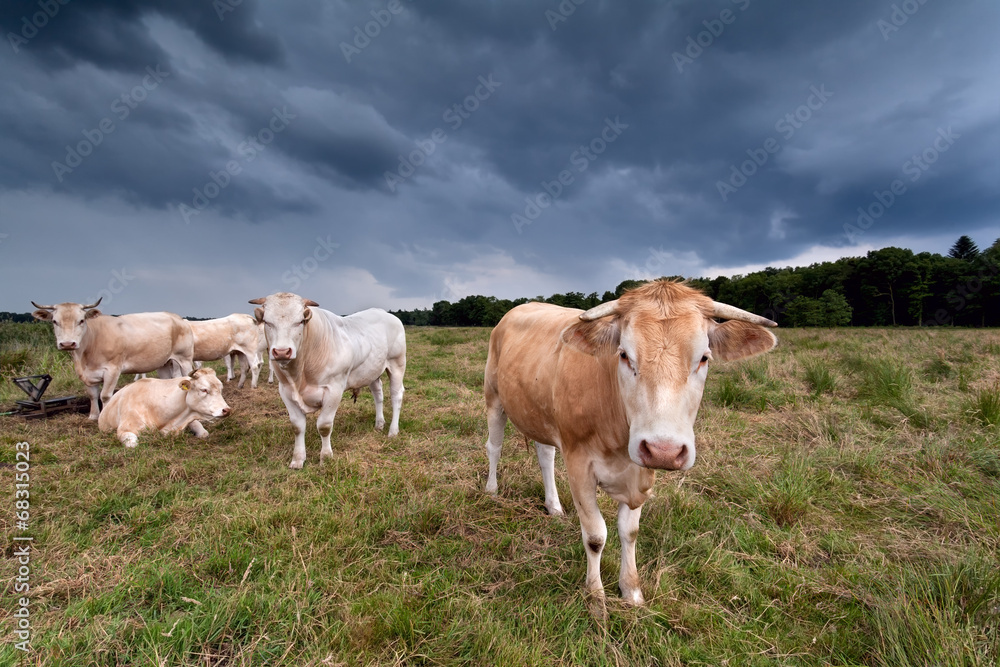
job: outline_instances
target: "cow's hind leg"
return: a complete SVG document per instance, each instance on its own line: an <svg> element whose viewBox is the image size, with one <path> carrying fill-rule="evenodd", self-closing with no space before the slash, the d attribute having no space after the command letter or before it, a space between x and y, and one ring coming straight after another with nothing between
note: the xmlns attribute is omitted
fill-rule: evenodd
<svg viewBox="0 0 1000 667"><path fill-rule="evenodd" d="M554 473L556 447L535 441L536 453L540 467L545 494L545 505L550 515L556 516L564 514L559 498Z"/></svg>
<svg viewBox="0 0 1000 667"><path fill-rule="evenodd" d="M227 372L226 375L226 381L231 381L234 377L234 371L233 369L234 363L239 364L239 361L236 356L236 352L232 352L232 353L225 355L223 359L225 363Z"/></svg>
<svg viewBox="0 0 1000 667"><path fill-rule="evenodd" d="M381 376L373 381L369 386L373 398L376 416L375 423L376 430L380 430L385 426L385 422L383 404L383 389Z"/></svg>
<svg viewBox="0 0 1000 667"><path fill-rule="evenodd" d="M488 439L486 446L489 462L488 478L485 491L490 494L497 494L497 467L501 454L505 428L507 421L507 416L500 401L499 397L491 387L487 385L485 392L486 396L488 427Z"/></svg>
<svg viewBox="0 0 1000 667"><path fill-rule="evenodd" d="M237 357L239 366L240 378L237 386L240 390L244 387L246 376L246 372L250 365L250 361L244 353L240 351L237 351L228 356L233 356Z"/></svg>
<svg viewBox="0 0 1000 667"><path fill-rule="evenodd" d="M102 405L106 405L113 395L120 377L120 369L116 368L112 368L104 373L104 380L100 395Z"/></svg>
<svg viewBox="0 0 1000 667"><path fill-rule="evenodd" d="M391 407L392 405L392 417L388 433L390 437L397 435L399 430L399 420L404 391L403 380L405 371L406 361L405 354L397 358L388 360L387 371L389 376Z"/></svg>
<svg viewBox="0 0 1000 667"><path fill-rule="evenodd" d="M642 594L636 564L636 543L641 512L641 505L633 510L625 503L619 503L618 522L618 530L621 543L621 566L619 586L623 599L628 603L637 606L644 605L644 598Z"/></svg>
<svg viewBox="0 0 1000 667"><path fill-rule="evenodd" d="M321 446L320 459L321 463L327 459L333 457L333 453L331 445L331 436L334 419L343 395L343 388L339 391L331 390L328 394L328 400L324 402L320 410L316 423L321 439Z"/></svg>

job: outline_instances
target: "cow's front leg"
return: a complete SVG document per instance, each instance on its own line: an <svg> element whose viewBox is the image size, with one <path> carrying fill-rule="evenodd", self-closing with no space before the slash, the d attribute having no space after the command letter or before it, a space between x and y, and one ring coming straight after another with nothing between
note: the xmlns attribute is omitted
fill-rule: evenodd
<svg viewBox="0 0 1000 667"><path fill-rule="evenodd" d="M126 426L120 426L117 430L117 434L120 441L126 448L133 448L137 446L137 429L132 430L132 427Z"/></svg>
<svg viewBox="0 0 1000 667"><path fill-rule="evenodd" d="M238 384L238 388L241 389L244 387L246 378L246 372L250 365L250 360L241 352L237 352L240 375Z"/></svg>
<svg viewBox="0 0 1000 667"><path fill-rule="evenodd" d="M636 544L642 505L633 510L627 504L622 502L619 506L618 519L618 529L621 546L621 565L619 587L622 596L626 603L637 606L643 605L645 601L641 590L636 563Z"/></svg>
<svg viewBox="0 0 1000 667"><path fill-rule="evenodd" d="M98 420L100 413L100 405L99 401L101 392L101 384L94 384L92 385L86 385L86 390L90 398L91 403L88 418L90 420Z"/></svg>
<svg viewBox="0 0 1000 667"><path fill-rule="evenodd" d="M607 527L597 502L597 480L593 473L591 462L586 456L564 456L568 472L574 504L580 519L582 535L587 561L586 589L590 597L590 609L592 614L601 619L607 619L605 596L600 573L601 556L607 539Z"/></svg>
<svg viewBox="0 0 1000 667"><path fill-rule="evenodd" d="M195 420L188 425L188 429L197 437L201 439L209 438L209 433L199 421Z"/></svg>
<svg viewBox="0 0 1000 667"><path fill-rule="evenodd" d="M235 353L231 353L224 356L224 360L226 367L227 372L226 377L226 381L232 381L234 377L233 366L235 355Z"/></svg>
<svg viewBox="0 0 1000 667"><path fill-rule="evenodd" d="M316 423L321 439L321 446L320 459L321 463L327 459L333 457L333 453L331 445L331 436L334 419L343 395L344 388L342 387L338 390L331 390L327 391Z"/></svg>
<svg viewBox="0 0 1000 667"><path fill-rule="evenodd" d="M295 432L295 436L293 448L293 456L289 467L293 469L302 469L306 457L305 438L304 436L306 424L306 417L304 412L300 409L291 396L284 383L279 382L279 393L287 409L291 423Z"/></svg>
<svg viewBox="0 0 1000 667"><path fill-rule="evenodd" d="M259 377L262 365L262 361L259 356L255 356L252 362L247 361L251 364L251 388L256 389L258 385Z"/></svg>
<svg viewBox="0 0 1000 667"><path fill-rule="evenodd" d="M376 414L375 426L376 430L380 430L385 427L385 422L383 404L383 388L381 376L373 381L369 386L369 388L373 396L374 405Z"/></svg>
<svg viewBox="0 0 1000 667"><path fill-rule="evenodd" d="M388 433L390 437L397 435L399 430L399 420L404 391L403 380L406 362L405 356L395 359L388 360L388 370L390 385L390 395L392 410L392 417Z"/></svg>

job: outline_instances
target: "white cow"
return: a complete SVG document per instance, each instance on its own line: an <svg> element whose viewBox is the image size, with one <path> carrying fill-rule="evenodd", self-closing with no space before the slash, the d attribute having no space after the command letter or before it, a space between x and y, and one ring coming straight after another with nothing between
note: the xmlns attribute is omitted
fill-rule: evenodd
<svg viewBox="0 0 1000 667"><path fill-rule="evenodd" d="M115 317L103 315L96 307L101 302L99 298L96 303L88 306L70 302L44 306L31 302L37 309L32 314L36 319L52 322L58 350L71 351L76 373L84 384L91 399L90 420L97 420L100 412L99 400L105 403L109 401L122 373L144 373L156 370L161 379L189 375L193 367L193 336L187 323L176 314L164 312L136 313Z"/></svg>
<svg viewBox="0 0 1000 667"><path fill-rule="evenodd" d="M98 424L101 431L116 430L120 441L127 447L136 447L139 432L145 429L155 429L162 433L179 432L187 426L198 438L208 438L208 433L198 420L208 420L228 416L232 410L222 396L222 386L213 369L205 368L194 371L189 377L169 379L142 379L124 387L113 396L101 413Z"/></svg>
<svg viewBox="0 0 1000 667"><path fill-rule="evenodd" d="M251 372L251 387L256 389L262 361L258 361L257 355L258 345L258 327L253 318L246 314L236 313L223 318L200 321L189 320L194 339L194 360L198 362L225 359L227 367L227 380L234 379L231 358L237 356L245 361L240 371L239 389L244 386L247 367Z"/></svg>
<svg viewBox="0 0 1000 667"><path fill-rule="evenodd" d="M389 374L392 415L388 436L396 436L404 389L403 383L406 361L405 331L399 319L380 309L371 309L343 317L318 307L317 303L294 294L284 292L249 301L259 306L255 311L256 320L263 323L269 351L269 364L274 368L279 384L279 393L289 413L295 436L291 469L301 469L306 458L305 439L306 414L319 411L316 424L321 437L320 461L333 456L330 440L334 418L345 390L359 390L367 386L372 391L376 412L375 428L380 429L385 425L381 376L384 371Z"/></svg>
<svg viewBox="0 0 1000 667"><path fill-rule="evenodd" d="M257 364L258 372L262 368L267 349L267 343L264 331L263 323L257 323L257 339L258 343L257 350L253 363ZM233 353L225 358L227 370L228 379L233 379L234 368L242 373L242 366L239 355ZM273 364L268 364L269 368L269 372L268 383L274 383L275 376ZM252 386L256 387L255 382Z"/></svg>

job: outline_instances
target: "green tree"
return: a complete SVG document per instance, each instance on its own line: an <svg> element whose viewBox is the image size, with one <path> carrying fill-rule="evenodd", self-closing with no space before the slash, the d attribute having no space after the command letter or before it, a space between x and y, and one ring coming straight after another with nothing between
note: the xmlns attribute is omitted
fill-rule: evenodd
<svg viewBox="0 0 1000 667"><path fill-rule="evenodd" d="M953 258L971 262L979 256L980 252L977 246L970 237L966 235L961 235L949 251L948 256Z"/></svg>

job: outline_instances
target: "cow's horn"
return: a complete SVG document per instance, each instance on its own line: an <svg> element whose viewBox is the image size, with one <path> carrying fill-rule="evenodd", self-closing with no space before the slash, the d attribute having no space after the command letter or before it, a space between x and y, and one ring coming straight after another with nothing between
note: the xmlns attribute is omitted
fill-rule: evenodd
<svg viewBox="0 0 1000 667"><path fill-rule="evenodd" d="M81 307L85 310L96 308L99 305L103 298L103 296L101 296L94 304L90 305L85 305Z"/></svg>
<svg viewBox="0 0 1000 667"><path fill-rule="evenodd" d="M45 305L40 305L36 303L33 301L30 302L37 308L41 310L46 310L51 311L55 310L55 306Z"/></svg>
<svg viewBox="0 0 1000 667"><path fill-rule="evenodd" d="M778 327L777 323L771 320L740 309L730 305L717 302L713 302L713 316L720 319L739 320L745 321L764 326L773 327Z"/></svg>
<svg viewBox="0 0 1000 667"><path fill-rule="evenodd" d="M586 311L579 316L579 319L586 321L591 321L617 313L618 304L618 300L613 300L594 307Z"/></svg>
<svg viewBox="0 0 1000 667"><path fill-rule="evenodd" d="M319 304L312 300L307 299L304 301L304 305L307 306L313 307L317 307L320 305Z"/></svg>
<svg viewBox="0 0 1000 667"><path fill-rule="evenodd" d="M256 305L260 305L264 304L266 299L264 298L256 298L248 301L248 303Z"/></svg>

